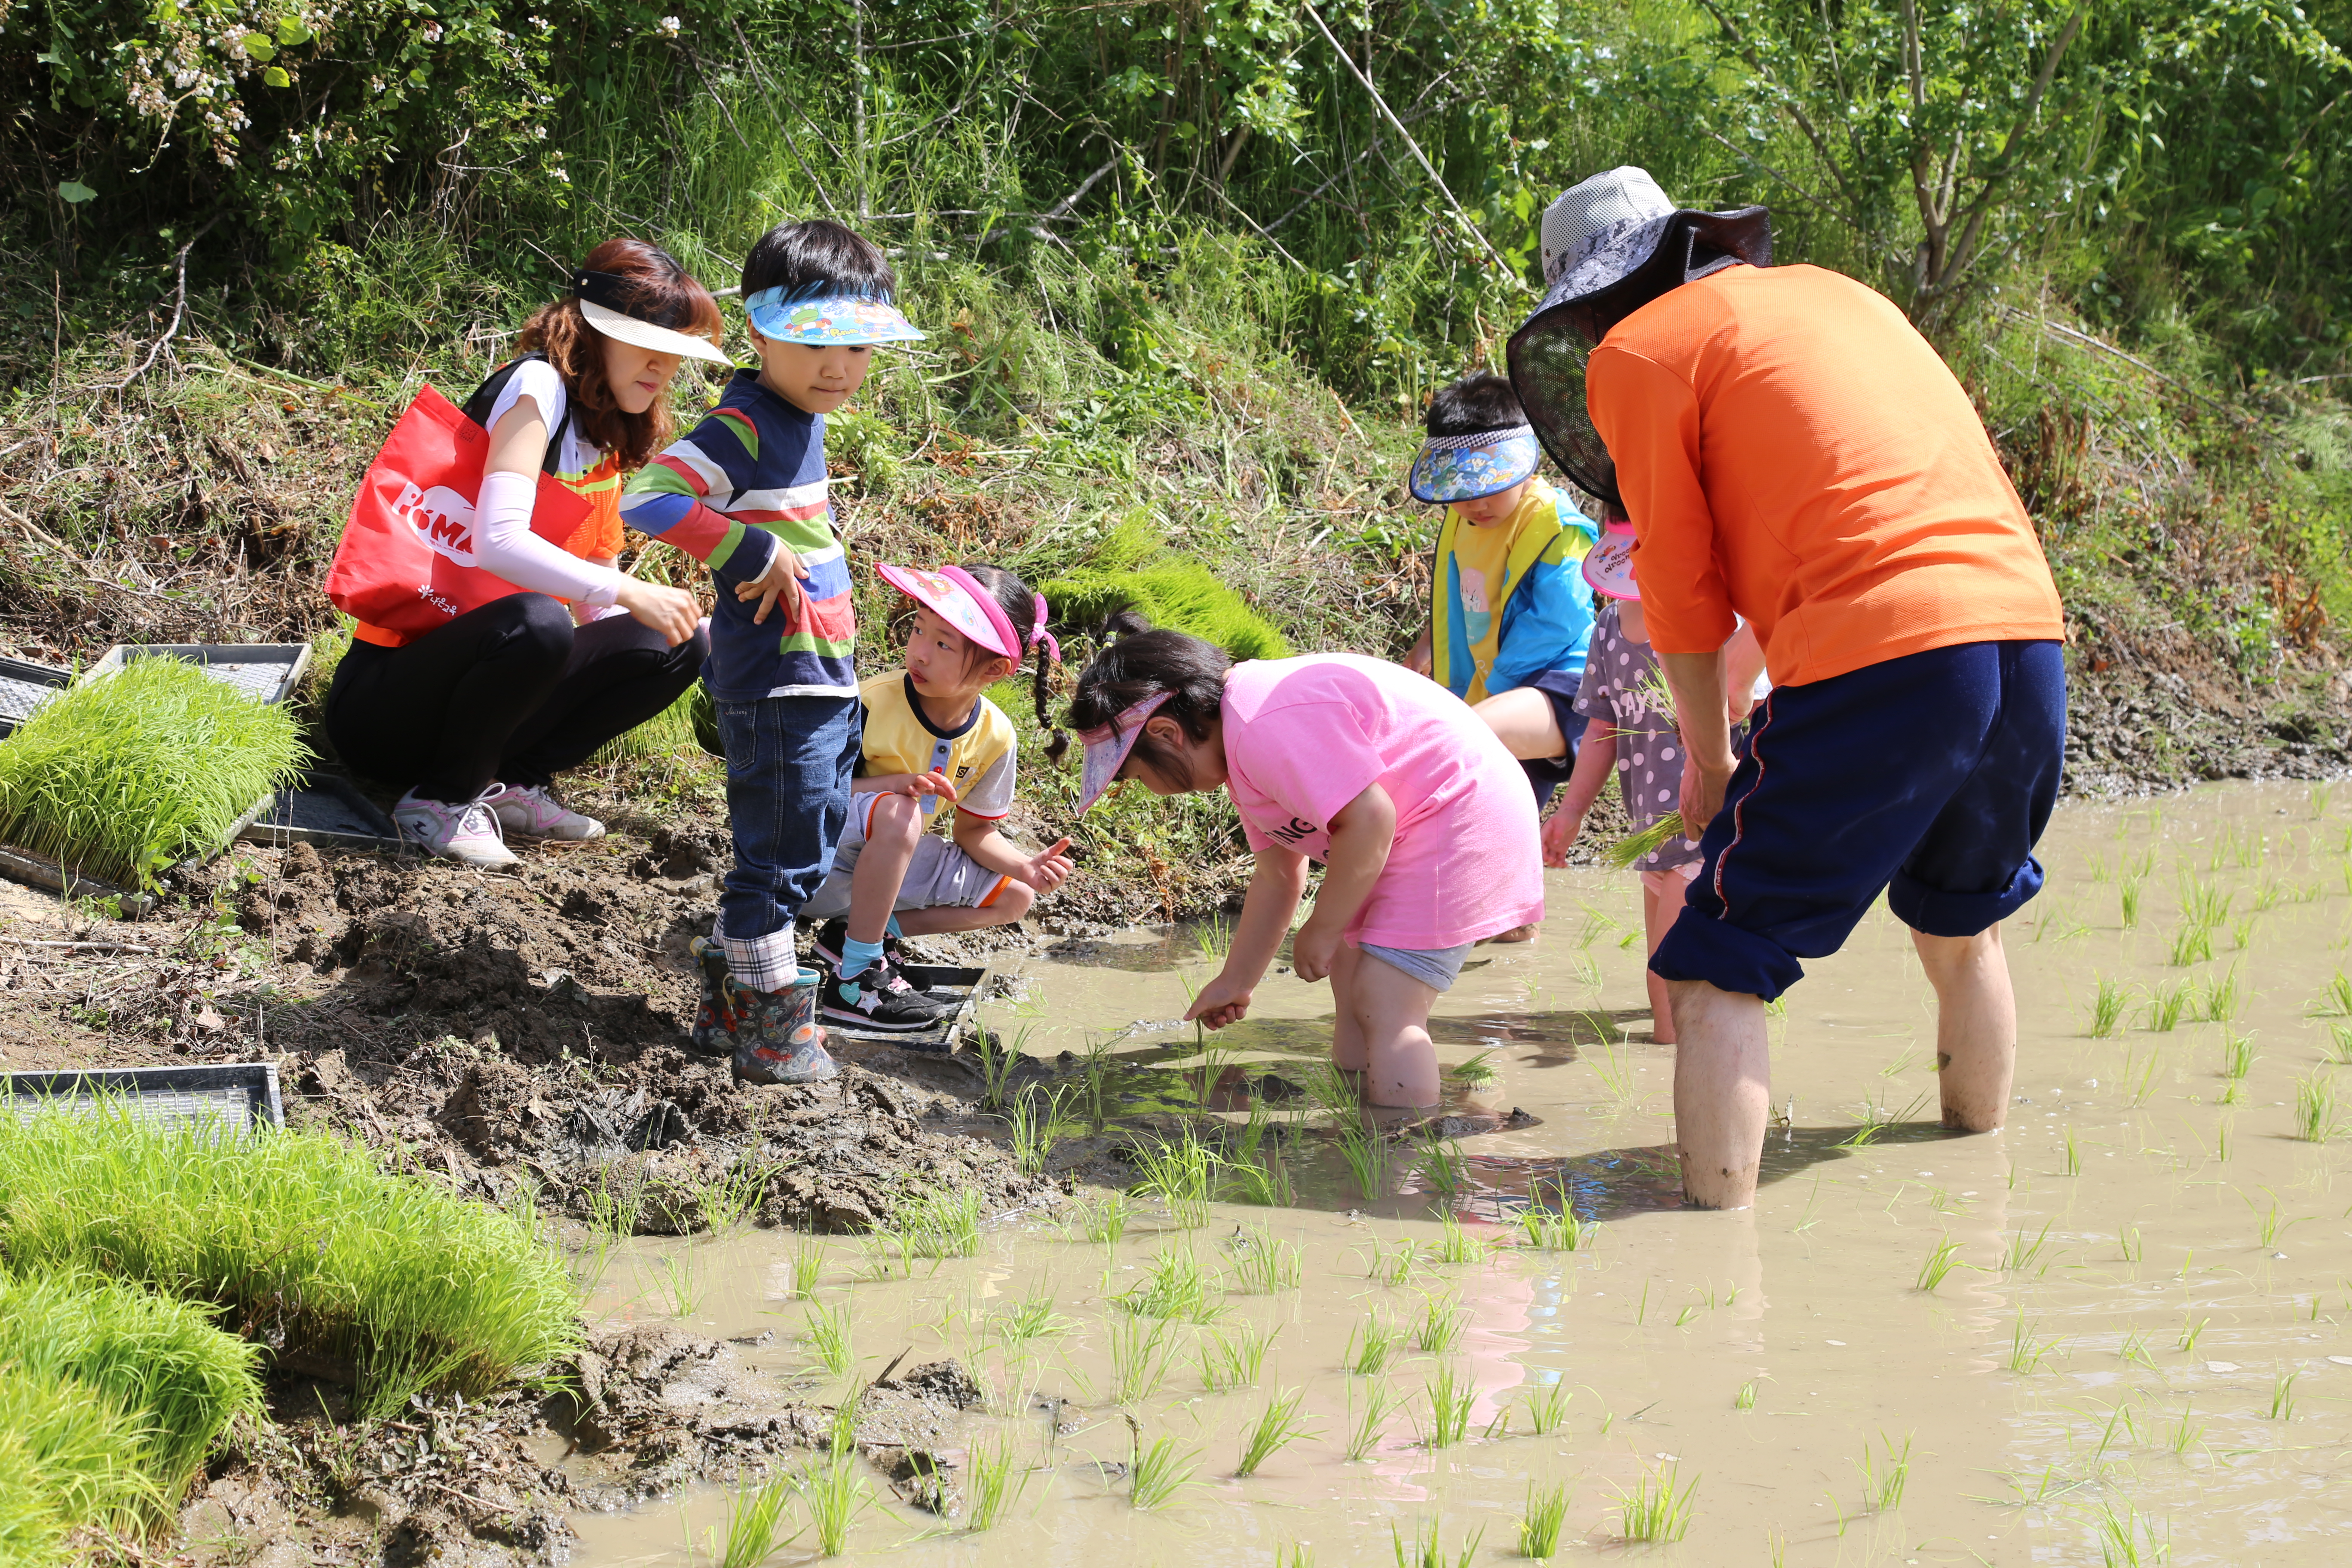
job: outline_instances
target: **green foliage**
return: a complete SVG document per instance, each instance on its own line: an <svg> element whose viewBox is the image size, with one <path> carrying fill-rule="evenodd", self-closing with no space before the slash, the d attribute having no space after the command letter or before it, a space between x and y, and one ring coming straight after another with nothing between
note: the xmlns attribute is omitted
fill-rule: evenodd
<svg viewBox="0 0 2352 1568"><path fill-rule="evenodd" d="M45 1568L70 1558L63 1544L68 1533L86 1526L130 1528L159 1508L164 1500L134 1462L141 1436L141 1421L112 1400L68 1377L23 1374L11 1368L0 1379L0 1469L10 1484L0 1488L0 1563L8 1568Z"/></svg>
<svg viewBox="0 0 2352 1568"><path fill-rule="evenodd" d="M307 755L291 716L281 707L265 706L179 658L138 658L113 676L74 687L44 704L26 722L0 742L0 838L120 886L145 889L172 863L223 846L237 820L290 776Z"/></svg>
<svg viewBox="0 0 2352 1568"><path fill-rule="evenodd" d="M291 1131L246 1138L217 1135L209 1125L164 1130L121 1108L107 1106L88 1116L55 1111L0 1121L0 1249L16 1269L94 1269L187 1300L213 1303L282 1339L282 1354L356 1364L370 1405L432 1386L479 1394L553 1363L577 1343L582 1331L564 1261L529 1224L415 1178L385 1173L367 1152L327 1134Z"/></svg>
<svg viewBox="0 0 2352 1568"><path fill-rule="evenodd" d="M1288 658L1292 650L1286 637L1205 566L1194 560L1171 560L1129 573L1085 571L1049 582L1041 586L1057 622L1076 626L1098 626L1123 610L1138 610L1155 625L1183 631L1217 644L1237 659Z"/></svg>

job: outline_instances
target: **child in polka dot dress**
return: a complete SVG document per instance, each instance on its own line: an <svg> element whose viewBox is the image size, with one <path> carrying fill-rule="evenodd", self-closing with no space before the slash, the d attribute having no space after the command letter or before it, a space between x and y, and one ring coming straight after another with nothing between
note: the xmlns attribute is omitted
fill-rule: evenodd
<svg viewBox="0 0 2352 1568"><path fill-rule="evenodd" d="M1547 864L1562 866L1613 765L1633 833L1640 833L1678 809L1683 767L1682 743L1668 692L1649 641L1631 563L1633 538L1629 523L1612 521L1605 538L1582 564L1586 580L1605 601L1595 624L1573 711L1589 721L1584 743L1555 814L1544 826L1542 840ZM1633 863L1641 877L1647 949L1654 952L1678 913L1703 858L1695 840L1675 835ZM1738 694L1735 723L1741 721L1763 664L1753 634L1743 625L1725 651L1731 663L1725 688ZM1653 1005L1654 1039L1672 1044L1675 1037L1664 981L1645 972Z"/></svg>

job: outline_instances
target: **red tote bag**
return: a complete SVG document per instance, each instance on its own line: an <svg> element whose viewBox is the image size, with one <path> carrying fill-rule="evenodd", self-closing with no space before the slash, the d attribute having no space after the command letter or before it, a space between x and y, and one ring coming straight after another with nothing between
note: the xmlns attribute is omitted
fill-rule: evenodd
<svg viewBox="0 0 2352 1568"><path fill-rule="evenodd" d="M362 480L325 585L330 601L360 622L362 639L398 646L439 627L459 615L520 590L476 563L476 509L488 443L488 433L428 384L421 390L394 428ZM530 530L561 548L590 515L590 503L543 470L539 477Z"/></svg>

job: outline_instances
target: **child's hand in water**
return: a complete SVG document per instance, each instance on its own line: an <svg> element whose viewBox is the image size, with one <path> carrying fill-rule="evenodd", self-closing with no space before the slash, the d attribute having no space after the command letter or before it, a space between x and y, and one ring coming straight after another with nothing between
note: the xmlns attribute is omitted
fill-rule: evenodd
<svg viewBox="0 0 2352 1568"><path fill-rule="evenodd" d="M1052 890L1068 878L1074 870L1074 863L1065 852L1069 847L1069 840L1065 837L1044 851L1024 862L1023 869L1015 874L1017 879L1040 892Z"/></svg>
<svg viewBox="0 0 2352 1568"><path fill-rule="evenodd" d="M797 630L806 598L799 584L809 573L795 552L778 543L766 568L760 576L738 584L735 589L739 601L761 600L753 623L763 624L772 609L782 608L782 628L788 632Z"/></svg>
<svg viewBox="0 0 2352 1568"><path fill-rule="evenodd" d="M1563 806L1544 824L1540 837L1543 864L1549 867L1563 868L1569 864L1568 856L1570 847L1580 833L1586 813L1570 811Z"/></svg>
<svg viewBox="0 0 2352 1568"><path fill-rule="evenodd" d="M1247 1014L1254 988L1222 973L1207 983L1196 996L1183 1021L1199 1023L1210 1030L1219 1029L1242 1019Z"/></svg>

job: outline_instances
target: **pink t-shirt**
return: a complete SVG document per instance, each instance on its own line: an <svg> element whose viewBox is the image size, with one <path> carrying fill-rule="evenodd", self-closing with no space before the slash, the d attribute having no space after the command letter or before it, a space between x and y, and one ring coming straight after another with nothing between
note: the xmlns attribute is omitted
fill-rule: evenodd
<svg viewBox="0 0 2352 1568"><path fill-rule="evenodd" d="M1346 934L1353 943L1431 950L1472 942L1543 918L1540 848L1533 794L1523 770L1488 727L1453 693L1397 664L1354 655L1333 654L1238 664L1228 676L1222 710L1229 790L1254 852L1279 843L1319 861L1328 856L1330 819L1375 782L1391 796L1398 816L1394 846L1374 889Z"/></svg>

